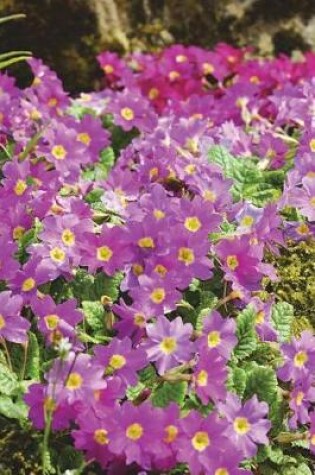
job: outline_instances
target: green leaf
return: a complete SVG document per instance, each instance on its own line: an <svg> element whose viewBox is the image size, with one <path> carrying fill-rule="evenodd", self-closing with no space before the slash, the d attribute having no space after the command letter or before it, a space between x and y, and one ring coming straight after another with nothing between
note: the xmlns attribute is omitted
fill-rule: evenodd
<svg viewBox="0 0 315 475"><path fill-rule="evenodd" d="M294 311L293 306L285 302L279 302L274 305L272 311L272 320L276 329L279 334L279 340L282 342L289 341L291 337L291 326L293 322L294 316Z"/></svg>
<svg viewBox="0 0 315 475"><path fill-rule="evenodd" d="M25 359L25 345L16 345L12 346L10 353L11 353L11 358L15 372L25 379L40 380L40 350L36 335L29 331L29 338L26 353L26 362Z"/></svg>
<svg viewBox="0 0 315 475"><path fill-rule="evenodd" d="M85 317L87 322L92 329L96 331L104 329L105 323L105 313L103 305L99 302L95 301L82 301L82 305Z"/></svg>
<svg viewBox="0 0 315 475"><path fill-rule="evenodd" d="M2 394L8 396L15 395L19 392L20 386L18 380L17 375L8 368L5 364L1 363L0 364L0 394Z"/></svg>
<svg viewBox="0 0 315 475"><path fill-rule="evenodd" d="M238 339L238 343L234 350L234 355L238 360L242 360L249 356L256 350L257 344L257 337L254 324L256 312L252 306L249 306L245 309L238 315L237 320L236 334Z"/></svg>
<svg viewBox="0 0 315 475"><path fill-rule="evenodd" d="M162 407L166 407L172 401L176 402L180 407L183 404L187 389L187 382L183 381L173 383L165 382L156 389L153 394L152 398L152 402L154 406Z"/></svg>
<svg viewBox="0 0 315 475"><path fill-rule="evenodd" d="M259 400L266 401L269 405L274 401L277 396L278 388L278 384L275 372L272 368L263 366L257 366L247 373L247 380L246 384L245 397L249 398L255 394L257 394Z"/></svg>
<svg viewBox="0 0 315 475"><path fill-rule="evenodd" d="M228 376L227 386L228 390L234 392L242 398L243 397L246 386L246 372L243 368L237 367L232 367L234 368L230 368L229 377Z"/></svg>
<svg viewBox="0 0 315 475"><path fill-rule="evenodd" d="M11 398L8 396L4 395L0 395L0 414L1 414L8 418L13 419L17 419L21 420L26 418L28 413L28 409L25 403L22 401L13 402Z"/></svg>

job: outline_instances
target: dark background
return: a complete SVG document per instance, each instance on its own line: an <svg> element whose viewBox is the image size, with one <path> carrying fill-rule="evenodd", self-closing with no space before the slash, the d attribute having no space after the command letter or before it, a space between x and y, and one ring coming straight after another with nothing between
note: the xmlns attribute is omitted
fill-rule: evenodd
<svg viewBox="0 0 315 475"><path fill-rule="evenodd" d="M28 18L0 26L0 52L19 49L30 50L56 70L64 82L66 89L74 93L97 87L101 75L95 59L96 53L108 49L123 53L139 49L154 50L175 42L179 43L199 45L210 48L219 41L224 41L234 45L254 45L262 55L276 54L280 52L290 53L295 50L304 51L315 47L315 0L112 0L0 0L0 16L15 13L26 13ZM14 66L11 71L19 78L20 84L27 84L30 79L26 66Z"/></svg>

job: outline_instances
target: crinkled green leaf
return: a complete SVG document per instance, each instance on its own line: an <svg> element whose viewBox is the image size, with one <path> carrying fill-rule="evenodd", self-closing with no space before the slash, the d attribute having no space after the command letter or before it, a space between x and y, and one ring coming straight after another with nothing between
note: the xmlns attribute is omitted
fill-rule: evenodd
<svg viewBox="0 0 315 475"><path fill-rule="evenodd" d="M187 382L183 381L173 383L167 382L162 383L154 392L152 398L152 402L154 406L162 407L166 407L170 402L174 401L180 406L183 404L187 389Z"/></svg>
<svg viewBox="0 0 315 475"><path fill-rule="evenodd" d="M234 368L229 368L229 375L227 383L227 386L228 390L234 392L241 397L243 397L246 386L246 379L247 377L246 372L243 368L237 367L232 367Z"/></svg>
<svg viewBox="0 0 315 475"><path fill-rule="evenodd" d="M272 313L272 320L275 327L279 334L279 340L282 342L288 341L291 336L291 327L294 317L294 311L293 306L288 303L284 302L278 302L273 306Z"/></svg>
<svg viewBox="0 0 315 475"><path fill-rule="evenodd" d="M242 360L248 357L256 350L257 346L257 337L254 324L255 320L255 316L256 312L252 306L249 306L245 309L238 315L237 320L236 334L238 339L238 342L234 350L234 355L238 360Z"/></svg>
<svg viewBox="0 0 315 475"><path fill-rule="evenodd" d="M5 364L1 363L0 364L0 394L2 394L8 396L15 395L19 392L19 388L20 388L18 379L16 374L8 368Z"/></svg>
<svg viewBox="0 0 315 475"><path fill-rule="evenodd" d="M0 395L0 414L1 414L8 418L21 420L26 418L28 413L28 409L26 405L23 401L19 400L20 401L15 402L8 396L4 395Z"/></svg>
<svg viewBox="0 0 315 475"><path fill-rule="evenodd" d="M82 305L85 317L87 322L92 329L96 331L104 329L105 323L105 313L104 308L101 302L95 301L82 301Z"/></svg>
<svg viewBox="0 0 315 475"><path fill-rule="evenodd" d="M275 372L272 368L263 366L258 366L258 365L247 373L247 380L246 384L245 397L249 398L255 394L257 394L259 400L264 401L270 404L274 401L277 396L278 388L278 384Z"/></svg>

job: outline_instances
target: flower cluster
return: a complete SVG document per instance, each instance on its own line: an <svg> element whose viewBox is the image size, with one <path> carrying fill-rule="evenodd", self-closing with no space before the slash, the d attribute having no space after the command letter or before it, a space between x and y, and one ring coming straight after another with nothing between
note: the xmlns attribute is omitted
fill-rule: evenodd
<svg viewBox="0 0 315 475"><path fill-rule="evenodd" d="M314 54L307 54L300 63L285 57L256 60L249 50L219 44L213 51L175 45L155 55L135 53L124 59L106 51L97 57L104 72L104 90L71 99L54 73L38 59L28 60L34 76L32 84L22 91L8 75L0 75L0 149L1 171L0 196L0 342L9 372L16 370L9 352L25 351L22 375L27 381L24 397L34 428L45 431L45 444L51 432L64 431L72 436L75 449L85 454L87 462L96 460L108 474L164 473L183 464L194 475L248 475L257 472L260 461L267 461L262 448L271 443L270 450L287 450L280 445L283 430L315 453L315 337L310 327L294 335L288 307L271 291L279 276L271 262L292 242L314 239L315 201ZM33 375L27 367L36 340L43 366Z"/></svg>

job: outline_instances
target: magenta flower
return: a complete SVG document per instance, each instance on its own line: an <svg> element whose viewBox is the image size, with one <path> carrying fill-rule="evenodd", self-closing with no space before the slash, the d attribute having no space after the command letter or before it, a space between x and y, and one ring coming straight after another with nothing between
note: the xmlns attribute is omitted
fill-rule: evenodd
<svg viewBox="0 0 315 475"><path fill-rule="evenodd" d="M180 432L174 444L177 451L177 461L183 463L188 463L191 475L199 475L208 469L209 461L216 458L219 450L226 442L223 432L226 425L213 413L204 418L201 414L196 411L192 410L186 417L180 420Z"/></svg>
<svg viewBox="0 0 315 475"><path fill-rule="evenodd" d="M310 445L310 449L313 454L315 454L315 411L313 410L310 415L310 426L309 435Z"/></svg>
<svg viewBox="0 0 315 475"><path fill-rule="evenodd" d="M271 427L271 422L266 419L268 412L268 406L266 402L259 402L255 394L251 399L246 401L243 406L236 394L228 393L225 403L218 403L218 409L226 419L228 423L228 427L225 432L226 435L232 443L242 451L244 457L249 458L254 456L257 452L257 444L269 445L269 441L267 434Z"/></svg>
<svg viewBox="0 0 315 475"><path fill-rule="evenodd" d="M101 411L96 412L93 408L89 408L89 409L80 413L76 420L79 427L77 430L72 431L71 435L74 439L75 449L82 450L86 453L87 460L96 459L100 464L102 468L106 469L110 461L114 459L114 455L109 451L108 446L112 433L115 429L115 415L116 413L114 409L103 406Z"/></svg>
<svg viewBox="0 0 315 475"><path fill-rule="evenodd" d="M156 444L158 440L162 440L162 428L157 424L151 424L155 419L154 410L150 404L144 403L140 406L135 406L129 401L121 406L115 417L116 427L112 437L109 441L109 447L110 451L117 455L126 457L126 465L135 462L144 469L150 469L152 465L152 457L156 450Z"/></svg>
<svg viewBox="0 0 315 475"><path fill-rule="evenodd" d="M146 350L149 361L155 361L159 374L163 375L168 370L181 363L189 361L194 350L194 345L190 340L193 330L192 325L188 323L184 324L181 317L176 317L172 322L163 316L162 316L157 319L156 323L148 324L147 327L147 331L148 339L144 346Z"/></svg>
<svg viewBox="0 0 315 475"><path fill-rule="evenodd" d="M103 368L87 354L76 354L71 352L66 360L56 359L52 367L46 375L46 379L48 382L51 397L58 403L66 402L72 404L76 402L88 403L94 403L97 392L106 387L106 382L103 378Z"/></svg>
<svg viewBox="0 0 315 475"><path fill-rule="evenodd" d="M130 385L131 386L136 385L138 381L137 371L143 368L147 365L147 361L145 351L141 348L132 348L132 343L129 338L125 337L122 341L117 338L113 339L107 346L99 345L95 346L94 350L96 362L103 367L105 374L109 376L113 375L118 377L123 381L126 386Z"/></svg>
<svg viewBox="0 0 315 475"><path fill-rule="evenodd" d="M77 348L81 348L81 344L78 343L76 333L75 326L83 320L83 315L81 311L77 309L77 303L76 299L70 299L60 304L56 304L50 296L46 296L43 298L38 298L33 300L31 306L34 313L38 317L38 328L46 338L48 344L52 344L54 345L59 342L61 338L69 338L70 342Z"/></svg>
<svg viewBox="0 0 315 475"><path fill-rule="evenodd" d="M9 291L4 291L0 293L0 337L12 342L19 343L26 343L28 339L27 333L31 325L25 318L21 317L20 313L23 305L23 301L22 297L18 295L14 295Z"/></svg>
<svg viewBox="0 0 315 475"><path fill-rule="evenodd" d="M227 360L229 359L234 347L237 343L237 338L235 334L236 326L235 320L231 318L222 318L219 312L214 310L203 321L202 336L199 340L201 347L211 351L214 350L223 358Z"/></svg>
<svg viewBox="0 0 315 475"><path fill-rule="evenodd" d="M224 359L214 353L214 351L204 352L201 356L194 370L193 379L195 391L203 404L208 404L210 400L213 401L224 400L226 396L226 389L225 385L227 377L227 372L226 363Z"/></svg>
<svg viewBox="0 0 315 475"><path fill-rule="evenodd" d="M307 377L308 375L313 374L315 367L315 338L311 331L303 331L299 339L293 338L291 342L282 344L281 348L284 358L284 364L279 368L277 373L279 378L284 381L292 380L294 382L300 381Z"/></svg>

